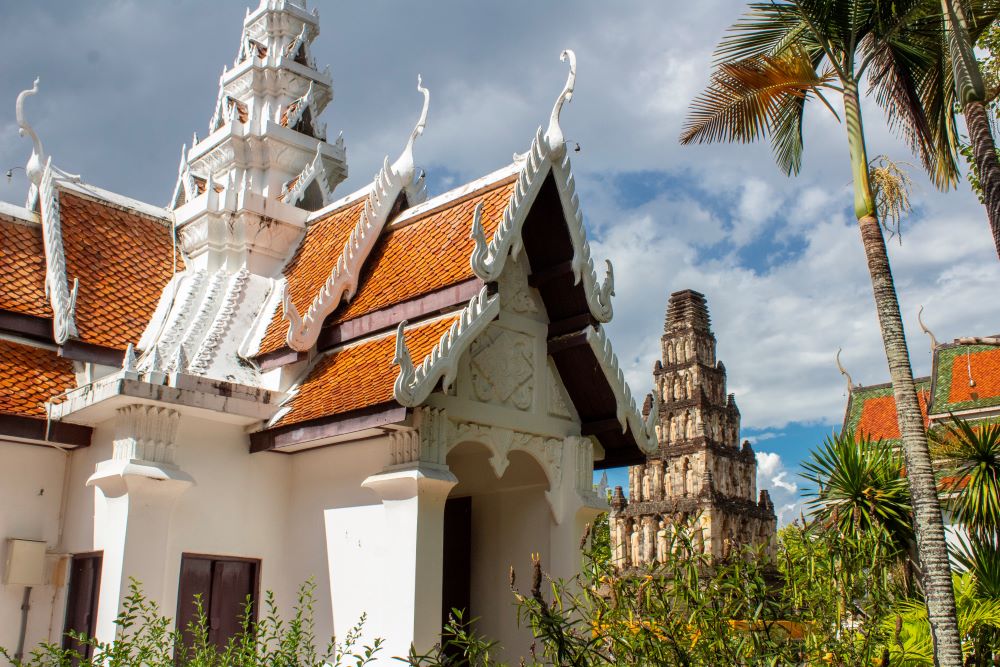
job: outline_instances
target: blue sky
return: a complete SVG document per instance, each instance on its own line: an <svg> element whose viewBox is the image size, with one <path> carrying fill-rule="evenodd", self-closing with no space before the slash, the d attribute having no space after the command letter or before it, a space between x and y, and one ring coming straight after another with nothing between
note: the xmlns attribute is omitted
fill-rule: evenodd
<svg viewBox="0 0 1000 667"><path fill-rule="evenodd" d="M561 114L567 137L582 147L572 158L596 260L608 256L616 266L615 319L608 330L635 394L648 392L669 292L689 288L706 293L730 386L761 461L760 481L793 516L801 484L794 476L804 455L842 421L846 397L833 357L839 347L856 382L882 383L887 376L863 254L850 211L850 178L842 127L821 107L807 111L804 168L795 180L778 173L766 145L680 147L677 142L688 103L707 82L713 47L744 6L739 0L578 2L513 1L408 3L343 0L318 3L322 32L312 49L319 64L330 64L336 96L324 115L332 136L344 130L351 175L337 193L348 193L368 181L387 155L399 152L420 109L414 81L420 72L432 95L428 128L416 146L417 162L427 169L432 194L485 174L526 149L537 127L544 124L567 71L557 58L562 48L575 48L579 63L576 96ZM40 74L41 93L29 101L29 116L56 164L89 182L152 203L165 204L173 188L180 149L195 130L204 136L215 103L219 73L236 55L245 5L243 1L150 3L126 0L86 3L62 1L0 4L0 39L5 51L0 88L0 168L24 164L31 150L14 125L14 97ZM915 169L914 213L906 220L902 244L892 241L889 250L916 374L928 373L930 354L916 321L918 307L940 340L1000 332L996 295L1000 274L982 210L966 186L942 195ZM865 102L869 153L917 163L885 127L877 108ZM0 178L0 200L22 202L27 188L19 171L9 183Z"/></svg>

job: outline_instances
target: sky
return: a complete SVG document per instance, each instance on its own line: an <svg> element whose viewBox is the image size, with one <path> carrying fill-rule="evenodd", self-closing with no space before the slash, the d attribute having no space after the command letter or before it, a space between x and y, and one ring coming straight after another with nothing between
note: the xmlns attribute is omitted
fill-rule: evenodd
<svg viewBox="0 0 1000 667"><path fill-rule="evenodd" d="M567 74L559 52L572 47L579 58L576 94L561 116L566 137L581 147L571 156L595 259L610 258L615 267L615 316L608 331L635 395L649 391L669 293L690 287L707 295L721 359L742 414L744 433L758 453L758 485L771 490L782 523L793 519L801 508L800 461L843 421L847 390L833 359L838 349L855 382L872 385L888 379L863 251L851 211L852 199L844 128L820 106L806 111L804 168L797 178L787 178L775 167L767 145L680 146L677 141L689 102L708 82L713 48L745 6L739 0L574 2L534 0L406 3L383 0L318 1L322 31L312 48L320 67L330 64L335 97L323 116L331 137L343 130L351 174L336 194L347 194L368 182L386 156L400 152L419 113L418 72L432 93L428 125L415 150L433 195L497 169L527 148L538 126L544 125ZM27 115L56 164L98 186L164 206L175 184L181 145L207 132L222 70L236 55L246 3L239 1L153 3L122 0L86 3L56 1L0 4L0 170L25 165L31 142L18 136L13 113L16 94L41 76L41 93L28 101ZM888 131L875 104L864 102L869 153L912 163L914 207L899 237L888 244L915 374L928 374L931 349L916 320L918 308L939 340L1000 332L996 298L1000 276L983 209L964 183L950 193L937 193L903 145ZM15 171L10 182L0 177L0 200L22 204L27 190L23 172ZM612 485L625 481L620 471L611 474Z"/></svg>

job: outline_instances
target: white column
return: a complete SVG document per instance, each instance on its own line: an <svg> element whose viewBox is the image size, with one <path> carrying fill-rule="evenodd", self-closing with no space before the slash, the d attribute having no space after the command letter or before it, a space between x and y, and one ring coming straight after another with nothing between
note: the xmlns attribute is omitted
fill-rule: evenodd
<svg viewBox="0 0 1000 667"><path fill-rule="evenodd" d="M546 569L555 577L570 578L579 572L582 558L580 543L586 529L601 513L610 510L605 499L597 497L593 491L593 446L589 438L571 436L564 439L562 445L563 474L558 476L558 487L549 490L555 518L550 533L551 562Z"/></svg>
<svg viewBox="0 0 1000 667"><path fill-rule="evenodd" d="M175 579L167 580L166 564L169 540L170 516L178 497L193 484L193 479L173 464L173 439L179 414L172 410L142 404L119 409L117 419L118 434L115 441L113 458L100 463L86 484L97 488L105 502L105 515L102 530L103 537L97 547L104 550L95 636L102 641L113 641L115 633L114 622L120 612L122 599L127 596L130 579L139 580L146 598L159 603L161 613L172 615L173 610L163 609L167 586L177 586Z"/></svg>
<svg viewBox="0 0 1000 667"><path fill-rule="evenodd" d="M383 564L386 570L380 574L389 593L383 603L385 607L380 615L384 621L379 630L387 642L382 654L389 656L405 656L412 644L418 652L426 652L439 640L441 625L444 513L445 500L458 480L446 467L427 463L415 463L407 467L386 471L367 478L361 485L379 494L384 508L386 537Z"/></svg>

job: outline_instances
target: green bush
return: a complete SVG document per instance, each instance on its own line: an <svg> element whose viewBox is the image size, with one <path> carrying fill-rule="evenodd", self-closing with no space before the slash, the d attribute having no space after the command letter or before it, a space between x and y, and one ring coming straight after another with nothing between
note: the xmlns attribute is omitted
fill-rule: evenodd
<svg viewBox="0 0 1000 667"><path fill-rule="evenodd" d="M250 599L244 606L240 634L229 640L225 648L221 650L209 641L209 625L200 600L196 597L197 617L184 631L173 629L173 620L160 613L156 604L145 597L139 583L133 580L122 610L115 622L117 636L113 642L105 643L79 633L68 633L84 650L66 650L54 644L43 644L22 660L17 660L0 646L0 654L15 667L140 667L320 667L325 665L362 667L372 661L381 648L383 641L376 638L371 645L358 645L365 617L338 643L332 638L322 650L318 647L314 631L313 612L315 584L308 582L300 588L292 617L286 621L281 618L271 592L266 593L263 600L263 618L254 621Z"/></svg>

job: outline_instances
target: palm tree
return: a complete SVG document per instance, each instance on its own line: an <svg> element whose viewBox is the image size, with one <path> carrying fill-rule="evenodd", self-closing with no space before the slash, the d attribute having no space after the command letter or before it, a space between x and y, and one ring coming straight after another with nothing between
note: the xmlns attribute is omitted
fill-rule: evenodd
<svg viewBox="0 0 1000 667"><path fill-rule="evenodd" d="M856 540L863 535L882 530L890 539L898 555L905 557L913 539L910 499L901 453L891 443L881 440L873 440L866 435L858 438L850 431L831 435L810 456L802 465L805 470L804 477L815 485L814 497L808 501L813 517L845 538Z"/></svg>
<svg viewBox="0 0 1000 667"><path fill-rule="evenodd" d="M922 55L900 40L910 23L926 15L927 2L900 0L892 3L869 0L778 0L751 4L749 12L737 22L716 51L720 61L707 90L695 100L681 139L682 143L720 141L750 142L769 134L777 163L788 174L796 173L801 163L803 110L807 101L816 98L837 115L826 96L834 92L841 95L854 189L854 208L867 260L880 327L891 376L913 508L925 596L938 663L946 667L960 667L962 656L943 523L924 425L913 380L900 312L872 187L860 105L860 84L869 66L887 71L886 89L900 92L889 122L902 125L923 148L924 163L934 173L948 165L930 133L926 119L915 95L907 95L905 79L893 75L902 69L891 64Z"/></svg>
<svg viewBox="0 0 1000 667"><path fill-rule="evenodd" d="M964 525L970 535L987 538L1000 536L1000 422L983 422L974 426L965 421L952 416L952 420L943 427L932 430L931 435L937 455L944 462L941 490L945 497L945 503L958 521Z"/></svg>
<svg viewBox="0 0 1000 667"><path fill-rule="evenodd" d="M974 45L979 36L997 16L997 3L978 0L941 0L948 54L952 65L953 94L947 102L951 103L956 95L966 122L982 193L996 250L1000 258L1000 164L986 109L987 92L974 50ZM986 9L988 15L977 17L977 11ZM979 19L970 25L969 18ZM947 109L953 108L953 104L948 104Z"/></svg>

